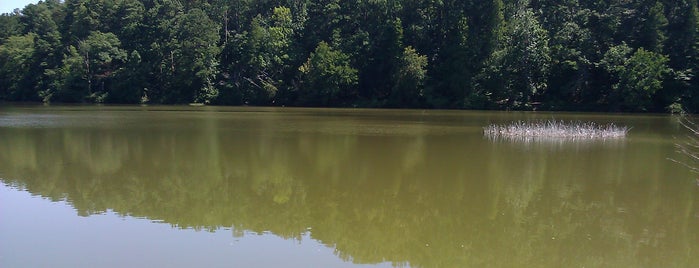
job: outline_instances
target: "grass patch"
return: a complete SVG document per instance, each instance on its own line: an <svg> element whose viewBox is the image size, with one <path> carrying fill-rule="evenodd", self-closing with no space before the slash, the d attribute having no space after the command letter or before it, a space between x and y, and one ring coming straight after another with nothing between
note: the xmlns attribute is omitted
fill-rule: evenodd
<svg viewBox="0 0 699 268"><path fill-rule="evenodd" d="M613 124L600 125L592 122L575 122L553 121L543 121L529 122L519 121L508 124L494 124L484 127L484 135L490 138L497 139L501 138L510 139L526 139L530 138L563 139L590 140L597 139L612 139L625 138L630 128L623 126L617 126Z"/></svg>

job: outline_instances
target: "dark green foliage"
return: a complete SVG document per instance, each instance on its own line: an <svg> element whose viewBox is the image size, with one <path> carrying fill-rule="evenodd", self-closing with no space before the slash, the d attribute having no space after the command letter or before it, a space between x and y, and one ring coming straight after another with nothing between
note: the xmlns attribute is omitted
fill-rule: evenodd
<svg viewBox="0 0 699 268"><path fill-rule="evenodd" d="M643 48L639 48L629 59L619 78L619 83L612 86L622 97L620 103L622 110L631 111L646 111L652 109L651 104L652 98L662 87L662 83L669 71L667 65L668 57L651 51L647 51Z"/></svg>
<svg viewBox="0 0 699 268"><path fill-rule="evenodd" d="M406 47L400 59L400 64L394 78L396 83L392 90L389 101L389 105L393 107L400 107L406 105L412 107L419 107L423 105L424 99L424 91L423 89L426 77L426 69L428 62L426 56L418 54L414 48L410 47Z"/></svg>
<svg viewBox="0 0 699 268"><path fill-rule="evenodd" d="M120 48L121 44L119 39L112 33L102 33L98 31L92 33L84 40L79 42L79 52L83 59L85 76L87 81L88 99L94 102L103 102L109 88L115 73L127 59L127 55L125 51Z"/></svg>
<svg viewBox="0 0 699 268"><path fill-rule="evenodd" d="M349 56L346 54L331 47L326 43L321 41L305 63L299 69L301 75L299 91L299 102L301 105L316 106L343 106L350 105L346 101L354 97L356 90L357 78L357 70L353 68L349 65Z"/></svg>
<svg viewBox="0 0 699 268"><path fill-rule="evenodd" d="M171 42L166 46L170 53L170 69L167 73L172 80L171 88L163 94L166 101L178 103L189 102L209 103L218 96L218 91L214 86L214 79L218 70L218 62L219 46L218 25L209 18L202 10L194 8L176 18L174 31L170 37Z"/></svg>
<svg viewBox="0 0 699 268"><path fill-rule="evenodd" d="M640 48L632 54L632 49L624 44L611 48L606 54L600 65L605 68L609 74L610 80L615 81L611 86L608 100L610 108L614 110L635 111L645 111L650 110L652 102L652 98L662 86L662 81L666 77L670 70L667 66L668 58L660 54Z"/></svg>
<svg viewBox="0 0 699 268"><path fill-rule="evenodd" d="M241 88L247 101L256 104L268 104L269 100L275 99L277 93L285 84L282 76L289 67L290 55L290 48L292 41L292 37L294 33L292 16L290 9L285 7L275 7L270 19L268 20L259 15L252 19L250 32L245 37L244 50L248 53L242 54L243 61L247 66L244 84Z"/></svg>
<svg viewBox="0 0 699 268"><path fill-rule="evenodd" d="M550 56L548 44L548 34L538 23L533 11L523 6L514 7L513 19L507 26L500 42L500 46L493 54L489 60L488 69L484 70L482 87L484 92L497 107L520 109L527 108L534 100L534 96L543 94L546 88L550 62Z"/></svg>
<svg viewBox="0 0 699 268"><path fill-rule="evenodd" d="M82 102L86 96L91 95L87 81L88 72L85 65L84 59L75 47L70 46L67 53L65 55L60 67L54 70L51 70L51 77L53 82L48 90L42 95L45 102L53 101L64 102Z"/></svg>
<svg viewBox="0 0 699 268"><path fill-rule="evenodd" d="M0 14L0 44L5 43L8 38L14 35L21 35L22 31L18 14L14 13L8 14Z"/></svg>
<svg viewBox="0 0 699 268"><path fill-rule="evenodd" d="M191 1L165 0L46 0L9 14L0 15L0 99L11 101L43 101L134 103L205 103L220 104L403 107L625 111L667 111L669 107L699 111L699 4L697 0L611 0L496 0L474 1L393 0L321 1L297 0L223 0Z"/></svg>
<svg viewBox="0 0 699 268"><path fill-rule="evenodd" d="M0 99L21 100L32 100L38 96L34 96L33 80L30 73L31 69L32 58L35 52L34 48L34 44L37 37L35 33L29 33L31 34L11 36L0 46Z"/></svg>

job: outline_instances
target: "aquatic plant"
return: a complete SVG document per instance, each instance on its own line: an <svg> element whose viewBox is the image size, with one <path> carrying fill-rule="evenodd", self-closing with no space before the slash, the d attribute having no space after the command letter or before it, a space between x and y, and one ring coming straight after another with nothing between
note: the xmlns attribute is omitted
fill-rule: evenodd
<svg viewBox="0 0 699 268"><path fill-rule="evenodd" d="M490 138L524 139L533 138L558 139L609 139L624 138L627 134L630 128L623 126L619 126L612 124L601 125L591 122L575 122L553 121L541 121L529 122L519 121L508 124L492 124L484 128L484 135Z"/></svg>
<svg viewBox="0 0 699 268"><path fill-rule="evenodd" d="M679 118L679 123L690 132L687 136L687 140L680 142L675 142L676 152L686 157L688 160L681 160L670 158L668 159L689 168L693 173L699 173L699 124L695 122L690 119L685 114ZM697 184L699 184L699 179L697 179Z"/></svg>

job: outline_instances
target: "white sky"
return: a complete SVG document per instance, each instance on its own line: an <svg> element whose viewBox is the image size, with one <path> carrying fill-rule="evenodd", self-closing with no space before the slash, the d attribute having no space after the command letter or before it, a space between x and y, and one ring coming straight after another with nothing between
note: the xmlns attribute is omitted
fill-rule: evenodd
<svg viewBox="0 0 699 268"><path fill-rule="evenodd" d="M15 8L19 8L21 9L25 7L27 5L31 3L36 3L40 0L0 0L0 13L8 13L12 12Z"/></svg>

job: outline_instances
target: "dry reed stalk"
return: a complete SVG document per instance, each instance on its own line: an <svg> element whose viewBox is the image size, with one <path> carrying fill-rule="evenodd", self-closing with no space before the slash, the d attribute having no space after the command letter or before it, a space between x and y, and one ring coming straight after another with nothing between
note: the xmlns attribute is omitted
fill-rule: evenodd
<svg viewBox="0 0 699 268"><path fill-rule="evenodd" d="M589 122L579 122L547 121L527 122L519 121L514 123L497 125L497 124L490 125L484 128L484 134L491 138L512 138L516 139L527 138L540 138L573 139L580 140L589 139L605 139L624 138L627 134L630 128L617 126L613 124L601 125Z"/></svg>
<svg viewBox="0 0 699 268"><path fill-rule="evenodd" d="M683 127L690 131L690 134L687 135L687 140L682 142L675 142L676 152L687 157L688 161L682 161L671 158L668 159L672 161L682 165L688 168L695 173L699 173L699 125L691 120L686 116L680 116L679 122ZM699 179L697 179L697 183L699 184Z"/></svg>

